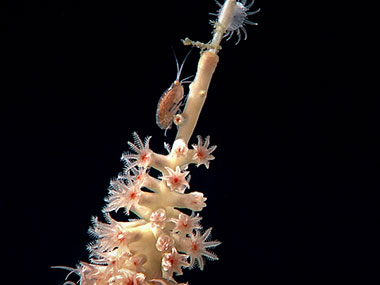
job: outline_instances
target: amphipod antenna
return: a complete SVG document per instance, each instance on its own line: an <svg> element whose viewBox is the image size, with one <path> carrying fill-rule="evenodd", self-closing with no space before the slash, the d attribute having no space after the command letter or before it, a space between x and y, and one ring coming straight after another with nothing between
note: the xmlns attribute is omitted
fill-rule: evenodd
<svg viewBox="0 0 380 285"><path fill-rule="evenodd" d="M192 75L185 78L180 81L180 77L184 64L186 61L192 50L191 48L189 52L188 52L182 62L181 66L179 66L179 63L175 52L173 46L172 49L176 63L177 71L177 76L175 81L183 83L187 83L186 80L194 76Z"/></svg>

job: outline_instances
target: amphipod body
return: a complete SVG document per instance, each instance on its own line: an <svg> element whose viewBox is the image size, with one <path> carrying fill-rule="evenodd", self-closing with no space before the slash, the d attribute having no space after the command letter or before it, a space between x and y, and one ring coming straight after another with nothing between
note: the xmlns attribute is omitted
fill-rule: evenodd
<svg viewBox="0 0 380 285"><path fill-rule="evenodd" d="M177 113L181 105L181 103L184 97L184 89L182 83L186 82L185 80L190 77L184 79L180 81L180 77L183 66L190 52L186 56L183 62L179 68L177 57L175 57L177 68L177 76L175 81L171 85L163 94L159 100L156 113L156 122L158 126L166 132L166 130L170 129L173 122L174 117Z"/></svg>
<svg viewBox="0 0 380 285"><path fill-rule="evenodd" d="M174 117L180 108L181 102L184 96L184 89L180 81L176 80L164 93L161 97L158 103L156 115L156 122L159 127L164 130L170 129Z"/></svg>

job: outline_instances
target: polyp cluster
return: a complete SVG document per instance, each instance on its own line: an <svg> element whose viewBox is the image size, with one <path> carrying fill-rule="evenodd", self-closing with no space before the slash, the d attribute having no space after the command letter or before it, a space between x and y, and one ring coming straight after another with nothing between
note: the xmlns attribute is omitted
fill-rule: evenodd
<svg viewBox="0 0 380 285"><path fill-rule="evenodd" d="M215 159L211 153L215 150L216 146L210 146L209 136L204 140L198 135L198 142L189 149L185 145L173 147L168 155L157 154L149 148L150 137L146 138L144 142L134 133L134 143L129 142L132 152L123 154L122 159L125 163L125 170L115 179L111 180L109 194L105 199L107 203L103 210L106 222L100 222L97 218L93 218L93 226L89 232L97 239L88 246L91 263L81 262L76 271L81 277L81 284L144 284L144 282L174 282L173 273L182 274L182 268L204 267L204 257L211 259L217 259L216 255L207 248L218 246L219 241L208 241L211 232L211 228L204 231L200 223L201 217L196 213L206 206L203 193L195 191L190 192L188 164L209 166L210 160ZM142 219L125 222L120 222L113 219L108 212L117 211L122 208L128 215L130 210ZM151 167L161 170L162 176L155 178L148 174ZM188 215L180 211L181 207L192 210L192 214Z"/></svg>

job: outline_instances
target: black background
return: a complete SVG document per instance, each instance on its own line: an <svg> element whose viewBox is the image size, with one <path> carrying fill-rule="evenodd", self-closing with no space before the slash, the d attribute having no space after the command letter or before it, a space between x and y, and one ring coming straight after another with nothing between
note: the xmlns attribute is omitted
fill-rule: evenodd
<svg viewBox="0 0 380 285"><path fill-rule="evenodd" d="M201 212L204 228L213 227L213 238L224 242L214 250L221 260L206 263L205 270L186 270L184 279L193 284L297 284L345 283L368 284L375 272L373 238L378 220L374 192L378 192L379 162L375 146L379 123L376 113L378 101L359 88L359 65L364 54L358 48L360 40L358 28L355 24L354 6L306 1L302 4L286 1L256 1L262 12L249 18L260 26L247 26L248 39L235 46L236 36L223 44L218 66L194 135L210 135L212 144L219 145L209 169L192 167L192 190L204 191L208 206ZM49 268L53 265L75 266L79 260L87 260L86 244L92 241L87 233L91 216L100 214L109 181L122 169L121 157L134 130L143 137L152 135L151 146L154 151L164 153L163 141L172 142L176 131L171 130L166 138L154 123L157 100L176 77L176 68L171 46L181 62L189 49L179 41L186 37L205 42L211 38L210 13L218 9L213 0L175 1L55 1L11 1L2 10L2 66L4 70L1 101L2 184L0 205L2 214L3 263L7 272L1 275L17 284L62 284L66 272ZM195 74L198 52L194 50L185 65L182 76Z"/></svg>

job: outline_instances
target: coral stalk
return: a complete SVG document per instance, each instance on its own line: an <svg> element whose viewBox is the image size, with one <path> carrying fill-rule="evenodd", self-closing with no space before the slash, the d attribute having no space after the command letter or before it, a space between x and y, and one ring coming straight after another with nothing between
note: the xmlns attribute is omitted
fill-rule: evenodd
<svg viewBox="0 0 380 285"><path fill-rule="evenodd" d="M182 140L185 145L187 145L195 127L200 113L207 96L208 89L214 72L218 63L219 58L214 52L206 51L201 56L198 65L196 76L194 80L191 84L189 88L189 93L186 105L184 110L182 114L182 122L178 126L178 131L177 135L176 140Z"/></svg>
<svg viewBox="0 0 380 285"><path fill-rule="evenodd" d="M236 4L236 0L226 0L226 1L221 9L218 19L215 25L215 28L213 38L211 42L211 46L214 47L210 49L212 52L216 54L219 50L220 44L225 34L228 27L231 23L234 15Z"/></svg>
<svg viewBox="0 0 380 285"><path fill-rule="evenodd" d="M213 39L208 45L186 39L185 43L201 47L202 51L199 61L196 75L189 87L189 92L183 112L173 116L173 122L177 125L178 131L172 146L166 145L169 153L165 155L154 152L149 145L151 137L141 140L137 133L133 133L134 142L127 142L132 152L127 152L122 155L122 161L126 164L123 172L116 178L111 180L108 196L105 198L106 204L103 210L105 222L101 222L98 218L93 218L93 227L88 231L96 240L87 246L90 253L90 263L82 262L74 269L69 269L80 276L80 285L125 284L170 284L177 283L174 276L183 274L183 269L197 266L203 271L206 256L210 261L219 259L210 249L219 245L220 241L210 241L211 228L203 230L198 212L204 208L206 199L200 191L190 191L190 165L209 167L210 161L214 159L213 152L217 146L210 146L209 135L204 139L198 135L198 143L189 148L188 144L193 133L206 98L211 80L219 60L217 53L221 49L220 43L232 21L237 5L236 0L227 0L219 13L218 21L214 25ZM122 209L127 215L133 211L140 219L127 222L120 222L111 217L113 212ZM148 172L151 167L161 172L156 178ZM192 214L188 215L180 210L184 208L191 210ZM241 7L246 1L239 3ZM72 284L71 280L66 282Z"/></svg>

